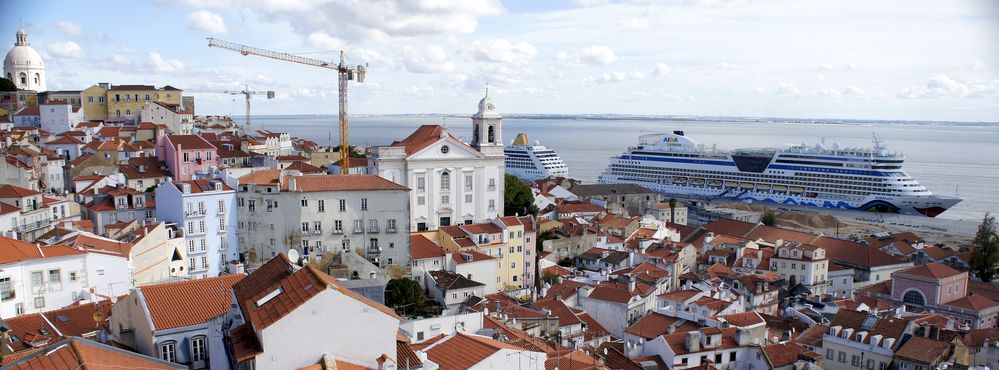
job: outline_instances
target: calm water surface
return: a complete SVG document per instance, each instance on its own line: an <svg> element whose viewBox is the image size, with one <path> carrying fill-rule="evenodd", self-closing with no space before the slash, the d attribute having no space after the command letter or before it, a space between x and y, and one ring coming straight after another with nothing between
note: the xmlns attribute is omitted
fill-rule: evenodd
<svg viewBox="0 0 999 370"><path fill-rule="evenodd" d="M934 193L960 196L966 199L939 217L955 219L980 219L986 212L999 213L999 127L968 125L873 124L869 125L841 124L806 124L660 121L632 120L504 119L503 135L507 144L520 132L527 133L532 141L537 140L558 153L569 167L570 176L592 183L606 167L610 156L622 153L628 146L637 144L639 135L680 130L709 147L716 144L719 149L780 146L786 144L815 143L825 136L827 146L837 141L842 146L871 146L872 133L877 133L889 150L903 152L907 158L903 169ZM388 144L406 137L421 124L440 124L442 119L426 117L352 117L350 126L351 144L364 146ZM288 133L326 145L331 134L334 142L338 141L335 117L291 116L261 116L254 118L254 126ZM451 132L465 141L471 140L471 119L448 118L446 122Z"/></svg>

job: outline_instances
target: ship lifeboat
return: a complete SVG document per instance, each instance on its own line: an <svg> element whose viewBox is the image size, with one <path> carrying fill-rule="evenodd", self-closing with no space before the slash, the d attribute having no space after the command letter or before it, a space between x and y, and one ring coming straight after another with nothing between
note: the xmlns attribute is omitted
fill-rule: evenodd
<svg viewBox="0 0 999 370"><path fill-rule="evenodd" d="M752 189L754 188L754 184L752 183L740 183L740 187L741 187L744 189Z"/></svg>
<svg viewBox="0 0 999 370"><path fill-rule="evenodd" d="M774 192L781 193L785 193L788 189L788 187L783 185L774 185L772 188Z"/></svg>
<svg viewBox="0 0 999 370"><path fill-rule="evenodd" d="M789 191L793 194L798 194L798 195L802 194L804 189L800 187L789 187Z"/></svg>
<svg viewBox="0 0 999 370"><path fill-rule="evenodd" d="M685 177L674 177L673 179L673 183L676 184L683 184L687 182L687 178Z"/></svg>
<svg viewBox="0 0 999 370"><path fill-rule="evenodd" d="M725 187L729 187L733 188L738 187L738 183L737 182L727 181L725 182L724 183Z"/></svg>
<svg viewBox="0 0 999 370"><path fill-rule="evenodd" d="M708 183L709 186L714 187L721 187L723 184L724 183L720 180L709 180Z"/></svg>
<svg viewBox="0 0 999 370"><path fill-rule="evenodd" d="M755 189L758 191L769 191L771 188L772 187L768 184L756 184Z"/></svg>
<svg viewBox="0 0 999 370"><path fill-rule="evenodd" d="M693 185L700 186L704 185L705 181L703 178L694 178L690 179L690 184Z"/></svg>

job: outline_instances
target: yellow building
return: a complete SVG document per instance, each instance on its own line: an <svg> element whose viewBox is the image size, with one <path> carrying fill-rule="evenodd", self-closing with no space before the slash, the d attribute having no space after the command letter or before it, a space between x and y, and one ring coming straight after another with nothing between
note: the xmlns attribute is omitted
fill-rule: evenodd
<svg viewBox="0 0 999 370"><path fill-rule="evenodd" d="M106 100L107 92L110 84L106 83L99 83L83 90L81 94L83 102L82 104L86 120L105 120L108 116L108 110Z"/></svg>
<svg viewBox="0 0 999 370"><path fill-rule="evenodd" d="M534 238L525 231L524 218L510 217L501 217L485 223L447 226L438 229L436 237L440 240L441 245L446 251L453 252L472 250L497 258L496 275L495 279L496 289L500 291L509 291L531 287L533 282L528 273L533 266L528 264L532 258L526 258L529 248L525 243L526 238ZM528 255L533 257L534 253Z"/></svg>
<svg viewBox="0 0 999 370"><path fill-rule="evenodd" d="M106 83L99 83L84 90L82 94L84 110L88 120L101 120L118 121L135 120L143 106L148 102L156 102L169 106L180 106L182 102L182 90L168 85L160 88L150 85L113 85Z"/></svg>

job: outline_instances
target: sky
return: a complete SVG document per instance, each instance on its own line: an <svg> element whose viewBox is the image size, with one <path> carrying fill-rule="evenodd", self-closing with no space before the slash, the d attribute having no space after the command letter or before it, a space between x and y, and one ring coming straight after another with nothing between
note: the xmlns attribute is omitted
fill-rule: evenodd
<svg viewBox="0 0 999 370"><path fill-rule="evenodd" d="M331 61L342 48L350 64L367 64L366 82L350 84L349 109L352 114L438 113L471 114L487 88L500 113L625 114L972 121L999 122L999 2L991 0L840 0L818 1L770 0L566 0L544 1L452 0L245 0L15 1L0 3L0 38L12 46L19 23L25 26L32 46L44 56L49 89L79 90L97 83L170 85L187 90L274 90L278 96L272 100L255 99L254 114L336 114L336 77L334 71L206 47L209 36L257 47ZM243 100L226 94L197 93L197 114L243 115Z"/></svg>

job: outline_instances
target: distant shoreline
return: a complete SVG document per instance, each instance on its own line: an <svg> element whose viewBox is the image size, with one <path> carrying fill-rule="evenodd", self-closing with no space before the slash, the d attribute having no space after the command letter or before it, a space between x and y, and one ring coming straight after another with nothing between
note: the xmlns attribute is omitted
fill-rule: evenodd
<svg viewBox="0 0 999 370"><path fill-rule="evenodd" d="M503 114L505 119L565 120L594 120L643 121L694 122L754 123L793 124L840 125L904 124L911 125L951 125L974 126L999 126L999 122L930 121L898 120L870 120L848 119L813 119L766 117L727 117L681 116L635 115L610 114ZM421 117L470 119L471 114L445 114L367 114L351 115L351 117L383 117L416 118ZM335 114L298 114L294 115L255 115L256 118L321 117L336 118ZM242 119L246 117L239 115L233 115L232 118Z"/></svg>

